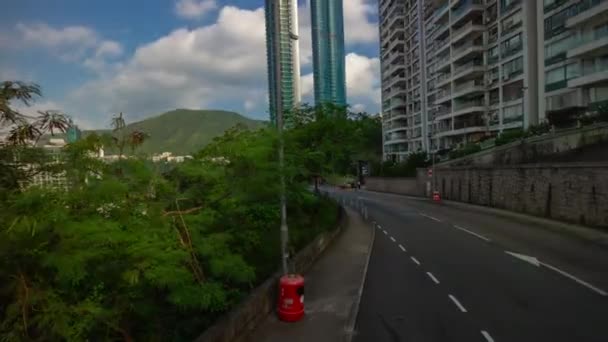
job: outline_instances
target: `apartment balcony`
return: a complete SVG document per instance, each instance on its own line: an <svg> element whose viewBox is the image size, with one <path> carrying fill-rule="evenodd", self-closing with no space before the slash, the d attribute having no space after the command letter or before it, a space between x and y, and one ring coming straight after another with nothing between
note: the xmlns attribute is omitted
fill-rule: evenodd
<svg viewBox="0 0 608 342"><path fill-rule="evenodd" d="M455 99L461 97L465 96L482 95L485 91L485 85L483 80L470 80L455 87L452 97Z"/></svg>
<svg viewBox="0 0 608 342"><path fill-rule="evenodd" d="M401 13L405 13L406 10L404 5L398 2L395 2L393 5L388 8L387 12L387 16L391 17L390 16Z"/></svg>
<svg viewBox="0 0 608 342"><path fill-rule="evenodd" d="M460 22L468 18L481 15L485 9L485 5L483 4L483 0L466 0L461 2L461 6L456 9L452 10L452 16L451 14L452 21L452 25L458 24Z"/></svg>
<svg viewBox="0 0 608 342"><path fill-rule="evenodd" d="M572 49L568 50L567 54L567 58L586 58L602 56L608 54L608 30L599 30L594 32L589 32L581 37L579 37L579 45Z"/></svg>
<svg viewBox="0 0 608 342"><path fill-rule="evenodd" d="M448 72L449 73L444 73L439 75L436 81L436 87L441 87L445 85L450 82L452 78L450 73Z"/></svg>
<svg viewBox="0 0 608 342"><path fill-rule="evenodd" d="M399 95L404 95L406 91L405 87L397 87L393 89L386 94L386 98L389 99Z"/></svg>
<svg viewBox="0 0 608 342"><path fill-rule="evenodd" d="M486 112L486 107L483 99L479 99L475 100L463 102L456 102L453 109L452 116L459 116L472 113L479 112Z"/></svg>
<svg viewBox="0 0 608 342"><path fill-rule="evenodd" d="M389 118L385 120L386 123L390 123L394 121L396 121L403 120L400 122L405 122L406 119L407 121L407 115L406 115L403 113L398 113L394 114L390 114ZM399 123L398 122L396 127L402 127L405 125L401 123Z"/></svg>
<svg viewBox="0 0 608 342"><path fill-rule="evenodd" d="M395 48L400 47L402 48L400 49L404 49L405 43L404 37L399 37L389 42L389 44L387 48L387 51L392 52Z"/></svg>
<svg viewBox="0 0 608 342"><path fill-rule="evenodd" d="M387 87L392 87L398 84L400 85L401 83L405 84L406 80L407 79L403 76L395 76L397 77L389 78L390 79L386 82Z"/></svg>
<svg viewBox="0 0 608 342"><path fill-rule="evenodd" d="M485 74L485 67L482 62L478 61L471 61L461 65L455 67L453 75L453 80L456 81L463 78L476 77Z"/></svg>
<svg viewBox="0 0 608 342"><path fill-rule="evenodd" d="M439 55L447 49L445 48L449 48L450 46L450 40L447 38L442 39L444 40L436 40L437 47L435 51L436 55Z"/></svg>
<svg viewBox="0 0 608 342"><path fill-rule="evenodd" d="M608 63L597 63L592 67L583 69L583 75L579 77L572 79L568 81L568 88L585 87L601 84L608 84Z"/></svg>
<svg viewBox="0 0 608 342"><path fill-rule="evenodd" d="M453 62L456 62L468 57L477 56L484 53L484 48L483 44L475 44L471 41L470 41L453 50Z"/></svg>
<svg viewBox="0 0 608 342"><path fill-rule="evenodd" d="M383 130L384 134L399 132L401 131L405 132L410 128L406 125L408 124L398 121L396 122L390 122L383 127Z"/></svg>
<svg viewBox="0 0 608 342"><path fill-rule="evenodd" d="M508 5L505 7L501 7L501 15L504 15L510 12L516 8L521 6L522 0L516 0L518 1L513 1ZM527 1L531 1L529 0L524 0Z"/></svg>
<svg viewBox="0 0 608 342"><path fill-rule="evenodd" d="M509 48L502 51L502 57L503 59L514 55L522 51L523 45L522 43L521 43Z"/></svg>
<svg viewBox="0 0 608 342"><path fill-rule="evenodd" d="M385 139L385 144L388 142L396 143L398 142L402 142L408 139L408 135L406 133L402 133L396 132L398 133L387 133L388 137L385 137L388 139Z"/></svg>
<svg viewBox="0 0 608 342"><path fill-rule="evenodd" d="M483 34L485 27L484 25L475 23L474 21L470 21L462 27L452 32L452 42L454 43L458 42L462 39L466 38L470 40L473 40Z"/></svg>
<svg viewBox="0 0 608 342"><path fill-rule="evenodd" d="M572 28L584 24L584 23L608 12L608 2L601 0L582 0L578 6L578 14L574 16L567 19L565 24L566 28Z"/></svg>
<svg viewBox="0 0 608 342"><path fill-rule="evenodd" d="M391 53L386 60L390 65L394 65L396 63L401 64L405 63L405 53L401 51L396 52L392 53Z"/></svg>
<svg viewBox="0 0 608 342"><path fill-rule="evenodd" d="M397 109L398 108L402 108L406 106L406 101L405 101L402 99L396 98L394 98L390 100L389 110Z"/></svg>
<svg viewBox="0 0 608 342"><path fill-rule="evenodd" d="M436 65L435 70L437 72L445 72L446 70L449 71L451 63L449 54L446 56L438 59L435 65Z"/></svg>
<svg viewBox="0 0 608 342"><path fill-rule="evenodd" d="M440 104L444 103L449 102L452 98L451 90L447 90L443 89L437 92L436 97L435 104Z"/></svg>
<svg viewBox="0 0 608 342"><path fill-rule="evenodd" d="M448 0L444 2L444 4L435 9L434 13L433 14L433 19L432 21L433 23L441 19L449 12L450 4L450 0Z"/></svg>
<svg viewBox="0 0 608 342"><path fill-rule="evenodd" d="M390 31L390 32L387 38L388 38L389 42L391 42L395 39L399 39L403 40L405 37L405 28L397 28L397 29Z"/></svg>
<svg viewBox="0 0 608 342"><path fill-rule="evenodd" d="M390 77L391 76L397 74L398 71L400 70L404 72L405 70L405 65L403 64L396 64L394 65L390 65L384 70L383 75L384 76L386 75Z"/></svg>

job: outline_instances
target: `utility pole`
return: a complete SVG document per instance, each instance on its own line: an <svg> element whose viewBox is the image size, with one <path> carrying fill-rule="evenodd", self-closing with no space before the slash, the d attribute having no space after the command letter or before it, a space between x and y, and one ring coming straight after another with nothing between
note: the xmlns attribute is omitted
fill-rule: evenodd
<svg viewBox="0 0 608 342"><path fill-rule="evenodd" d="M284 275L288 275L288 267L287 263L288 255L287 251L288 239L287 211L286 204L286 184L284 172L284 141L283 134L284 126L282 94L281 44L281 19L280 21L281 0L273 0L274 24L273 49L274 53L275 99L274 107L277 127L279 136L279 149L278 153L280 178L280 204L281 220L280 229L281 247L282 269Z"/></svg>
<svg viewBox="0 0 608 342"><path fill-rule="evenodd" d="M431 122L431 130L428 134L429 142L429 150L431 154L432 158L432 168L431 170L432 174L431 179L432 177L432 188L431 193L437 190L436 187L435 181L436 177L435 172L435 150L437 149L433 149L432 138L435 131L435 117Z"/></svg>

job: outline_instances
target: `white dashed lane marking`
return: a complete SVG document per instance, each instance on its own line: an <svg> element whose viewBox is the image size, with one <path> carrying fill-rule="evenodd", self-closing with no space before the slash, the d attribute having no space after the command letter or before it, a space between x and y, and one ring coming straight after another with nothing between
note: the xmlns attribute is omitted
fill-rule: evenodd
<svg viewBox="0 0 608 342"><path fill-rule="evenodd" d="M487 242L490 242L491 240L481 235L471 231L467 229L457 225L453 225L454 228L458 229L467 233L483 240Z"/></svg>
<svg viewBox="0 0 608 342"><path fill-rule="evenodd" d="M437 284L439 284L440 283L438 279L431 273L430 272L426 272L429 277L432 280Z"/></svg>
<svg viewBox="0 0 608 342"><path fill-rule="evenodd" d="M490 335L487 331L482 330L481 333L483 335L487 342L494 342L493 338Z"/></svg>
<svg viewBox="0 0 608 342"><path fill-rule="evenodd" d="M438 222L442 222L441 220L432 216L427 215L423 213L418 213L422 216Z"/></svg>
<svg viewBox="0 0 608 342"><path fill-rule="evenodd" d="M466 313L467 311L466 309L453 295L449 294L449 297L460 310L462 312Z"/></svg>
<svg viewBox="0 0 608 342"><path fill-rule="evenodd" d="M413 257L410 257L412 261L418 265L422 265L421 264L416 258L412 256Z"/></svg>
<svg viewBox="0 0 608 342"><path fill-rule="evenodd" d="M395 241L394 237L391 236L390 238L392 242L396 242L396 239Z"/></svg>
<svg viewBox="0 0 608 342"><path fill-rule="evenodd" d="M399 247L403 252L407 252L405 248L406 247L404 247L400 244L399 243Z"/></svg>

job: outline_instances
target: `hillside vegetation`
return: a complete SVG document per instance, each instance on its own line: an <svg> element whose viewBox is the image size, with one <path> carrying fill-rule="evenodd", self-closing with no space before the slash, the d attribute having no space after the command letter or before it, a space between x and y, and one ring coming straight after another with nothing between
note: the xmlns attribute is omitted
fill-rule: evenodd
<svg viewBox="0 0 608 342"><path fill-rule="evenodd" d="M197 110L177 109L145 120L129 124L126 130L141 130L150 136L142 145L140 151L145 153L172 152L176 154L188 154L199 150L210 142L213 138L223 135L225 131L239 124L244 125L249 128L258 128L264 125L264 122L250 119L233 112L214 110Z"/></svg>

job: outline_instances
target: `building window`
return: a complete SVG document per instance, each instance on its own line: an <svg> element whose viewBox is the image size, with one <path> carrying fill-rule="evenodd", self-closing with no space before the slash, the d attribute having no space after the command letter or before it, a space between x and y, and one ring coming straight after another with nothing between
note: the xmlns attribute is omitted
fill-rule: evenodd
<svg viewBox="0 0 608 342"><path fill-rule="evenodd" d="M503 64L503 77L504 79L508 79L518 75L522 73L523 71L523 56L518 58L517 58L507 63Z"/></svg>
<svg viewBox="0 0 608 342"><path fill-rule="evenodd" d="M575 46L577 39L571 35L566 37L559 40L553 42L545 46L545 65L553 64L565 59L566 57L567 50Z"/></svg>
<svg viewBox="0 0 608 342"><path fill-rule="evenodd" d="M519 11L505 19L501 22L502 34L504 35L512 31L521 26L522 22L522 13L523 12Z"/></svg>
<svg viewBox="0 0 608 342"><path fill-rule="evenodd" d="M518 121L521 121L523 117L523 106L519 104L513 106L505 107L503 110L503 123L505 124Z"/></svg>
<svg viewBox="0 0 608 342"><path fill-rule="evenodd" d="M577 14L577 9L575 4L557 13L550 17L545 20L545 41L565 31L565 23L567 19Z"/></svg>
<svg viewBox="0 0 608 342"><path fill-rule="evenodd" d="M520 1L522 0L501 0L501 13L504 13L511 9L516 5L522 2Z"/></svg>
<svg viewBox="0 0 608 342"><path fill-rule="evenodd" d="M608 87L604 86L605 87L594 87L589 89L589 94L588 92L589 97L588 99L590 103L599 102L605 101L608 100Z"/></svg>
<svg viewBox="0 0 608 342"><path fill-rule="evenodd" d="M580 67L578 63L573 63L551 70L545 73L545 91L552 91L563 88L567 87L567 81L574 78L579 77L581 73Z"/></svg>
<svg viewBox="0 0 608 342"><path fill-rule="evenodd" d="M496 62L497 60L498 62L499 54L498 46L497 46L488 50L488 62L491 64Z"/></svg>
<svg viewBox="0 0 608 342"><path fill-rule="evenodd" d="M501 44L502 57L504 58L512 55L520 51L521 51L523 45L522 40L522 33L520 33L516 35L505 41Z"/></svg>

